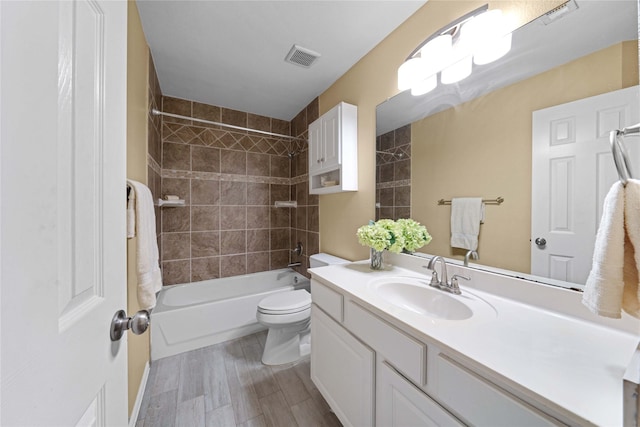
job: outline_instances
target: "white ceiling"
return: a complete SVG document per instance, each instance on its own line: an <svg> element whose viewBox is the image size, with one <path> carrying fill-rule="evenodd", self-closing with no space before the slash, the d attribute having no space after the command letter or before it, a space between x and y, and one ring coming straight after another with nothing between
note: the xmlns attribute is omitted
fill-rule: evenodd
<svg viewBox="0 0 640 427"><path fill-rule="evenodd" d="M290 120L426 2L397 0L389 1L267 1L245 1L137 0L138 7L145 35L152 53L163 95L191 100L285 120ZM308 69L285 62L284 59L294 43L322 54L320 58Z"/></svg>

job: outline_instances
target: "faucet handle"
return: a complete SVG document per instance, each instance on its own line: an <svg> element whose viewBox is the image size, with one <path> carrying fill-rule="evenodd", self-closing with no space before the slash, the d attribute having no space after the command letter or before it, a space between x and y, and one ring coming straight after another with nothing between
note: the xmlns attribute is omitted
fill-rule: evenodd
<svg viewBox="0 0 640 427"><path fill-rule="evenodd" d="M458 279L459 278L469 281L470 279L471 278L467 277L457 274L454 274L451 279L451 283L449 284L449 288L452 293L457 294L461 294L461 292L459 288Z"/></svg>
<svg viewBox="0 0 640 427"><path fill-rule="evenodd" d="M435 287L439 287L441 283L440 282L439 277L436 270L429 267L430 266L424 266L424 265L421 267L426 269L431 270L431 280L429 284L430 286Z"/></svg>

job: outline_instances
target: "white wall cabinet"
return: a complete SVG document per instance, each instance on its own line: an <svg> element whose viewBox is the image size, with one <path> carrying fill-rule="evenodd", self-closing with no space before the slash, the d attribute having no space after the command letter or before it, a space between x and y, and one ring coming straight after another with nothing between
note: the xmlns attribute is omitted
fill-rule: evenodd
<svg viewBox="0 0 640 427"><path fill-rule="evenodd" d="M493 426L500 425L553 426L564 425L554 416L506 391L505 387L484 378L482 373L470 369L458 359L440 351L437 346L424 342L399 329L339 290L312 279L311 290L313 301L311 327L312 338L311 359L311 378L343 424L351 425L395 427L406 426L457 426L464 425Z"/></svg>
<svg viewBox="0 0 640 427"><path fill-rule="evenodd" d="M309 125L309 188L310 194L324 194L345 191L354 191L358 190L357 175L357 106L341 102Z"/></svg>

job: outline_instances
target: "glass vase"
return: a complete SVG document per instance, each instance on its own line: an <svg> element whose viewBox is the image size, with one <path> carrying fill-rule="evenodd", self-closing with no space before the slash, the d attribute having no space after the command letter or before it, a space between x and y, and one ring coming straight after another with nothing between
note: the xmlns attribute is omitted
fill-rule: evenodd
<svg viewBox="0 0 640 427"><path fill-rule="evenodd" d="M370 268L373 270L382 270L383 268L383 255L384 251L378 251L372 248L371 247L370 264Z"/></svg>

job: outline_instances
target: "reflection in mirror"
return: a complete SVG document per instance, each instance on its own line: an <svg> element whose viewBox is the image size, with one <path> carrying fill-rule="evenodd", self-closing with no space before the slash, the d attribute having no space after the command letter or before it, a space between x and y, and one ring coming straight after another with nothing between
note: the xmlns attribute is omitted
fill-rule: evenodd
<svg viewBox="0 0 640 427"><path fill-rule="evenodd" d="M422 249L427 253L462 259L466 251L450 248L450 206L438 205L437 200L458 197L480 197L491 199L501 196L506 200L500 205L487 205L484 223L480 227L477 267L490 266L521 277L532 273L532 255L549 254L558 234L532 235L532 211L550 211L550 202L532 204L532 185L543 182L549 187L548 176L532 175L533 164L532 151L534 127L533 116L553 112L563 114L565 104L590 109L587 121L595 128L590 143L598 145L600 151L584 167L596 170L596 165L606 165L595 184L576 178L571 165L565 175L571 186L563 192L566 202L579 190L596 195L587 212L580 204L565 204L568 226L564 233L575 233L573 226L589 215L596 219L599 204L616 176L608 144L608 129L633 125L640 120L637 102L618 110L614 108L581 107L583 100L638 85L638 14L636 1L578 1L575 11L538 18L514 32L512 51L496 63L475 67L470 77L454 85L439 84L437 90L416 98L406 91L377 106L376 217L410 217L426 225L433 237L431 244ZM546 273L534 269L535 274L550 277L539 281L571 287L583 285L585 273L578 272L570 256L555 257L561 267ZM584 246L589 241L591 252L599 217L576 245ZM558 138L571 131L570 127L554 122ZM541 248L530 241L541 236L551 243ZM556 191L554 204L562 201ZM640 146L637 138L628 143ZM640 162L634 168L640 171Z"/></svg>

